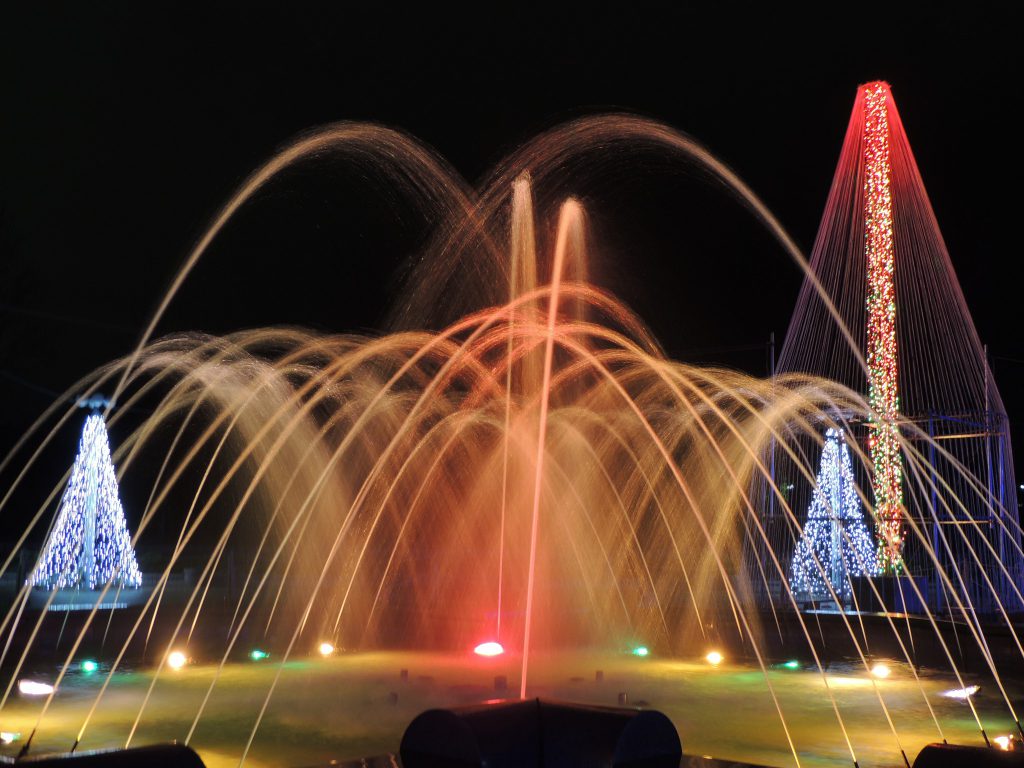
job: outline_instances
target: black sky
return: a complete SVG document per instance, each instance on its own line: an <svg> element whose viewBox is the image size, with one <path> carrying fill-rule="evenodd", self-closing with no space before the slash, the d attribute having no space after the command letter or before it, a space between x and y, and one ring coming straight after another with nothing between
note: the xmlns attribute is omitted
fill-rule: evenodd
<svg viewBox="0 0 1024 768"><path fill-rule="evenodd" d="M336 119L369 120L404 129L438 150L467 178L475 180L512 148L547 127L587 113L624 110L662 120L702 141L749 182L806 250L813 239L858 83L877 78L889 80L982 340L988 343L1012 421L1024 420L1024 343L1019 332L1019 199L1020 19L996 5L926 3L911 5L847 4L828 17L799 6L785 12L758 4L575 5L478 5L466 13L330 5L148 4L21 4L0 14L0 403L0 453L64 388L99 364L129 351L187 251L212 214L250 170L296 133ZM697 179L667 182L640 174L594 202L596 227L610 243L597 275L648 321L671 354L764 372L764 350L734 351L784 333L800 276L780 250L737 205ZM402 262L425 234L372 208L351 210L352 182L336 167L290 175L245 211L211 250L158 329L223 331L267 323L290 323L337 331L381 329Z"/></svg>

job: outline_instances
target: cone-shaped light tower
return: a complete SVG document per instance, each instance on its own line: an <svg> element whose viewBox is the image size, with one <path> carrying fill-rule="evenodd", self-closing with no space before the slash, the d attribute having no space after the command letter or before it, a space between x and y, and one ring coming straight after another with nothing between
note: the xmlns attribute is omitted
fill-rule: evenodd
<svg viewBox="0 0 1024 768"><path fill-rule="evenodd" d="M28 578L30 585L51 589L79 589L90 590L102 587L109 582L122 588L136 588L141 586L142 578L132 545L119 495L118 483L111 457L105 421L93 401L84 404L94 409L86 419L72 471L61 501L57 517L38 562Z"/></svg>

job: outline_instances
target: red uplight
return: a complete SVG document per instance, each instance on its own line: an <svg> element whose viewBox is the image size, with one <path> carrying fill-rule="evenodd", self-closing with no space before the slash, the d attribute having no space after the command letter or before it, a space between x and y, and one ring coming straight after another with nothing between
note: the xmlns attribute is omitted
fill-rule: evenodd
<svg viewBox="0 0 1024 768"><path fill-rule="evenodd" d="M474 649L474 653L481 656L492 657L500 655L504 653L504 648L499 642L489 641L477 645Z"/></svg>

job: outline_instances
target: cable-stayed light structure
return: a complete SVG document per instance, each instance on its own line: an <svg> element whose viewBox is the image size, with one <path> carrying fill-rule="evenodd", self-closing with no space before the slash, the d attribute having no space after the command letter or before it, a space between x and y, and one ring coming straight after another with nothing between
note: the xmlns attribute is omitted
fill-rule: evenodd
<svg viewBox="0 0 1024 768"><path fill-rule="evenodd" d="M919 577L928 603L941 609L955 602L951 590L970 601L979 612L998 611L994 593L1016 610L1024 608L1012 588L1024 571L1008 422L1003 404L923 183L890 87L882 81L860 86L809 262L820 289L805 279L776 368L778 374L803 373L825 376L863 394L871 415L836 413L836 420L853 419L847 429L854 455L854 472L876 526L879 564L887 574ZM793 510L807 509L814 486L783 451L774 449L778 487L792 488L786 501ZM761 510L772 546L793 552L800 533L783 512L780 500L768 492ZM804 466L817 449L806 441L796 449ZM853 340L852 346L832 313L836 312Z"/></svg>

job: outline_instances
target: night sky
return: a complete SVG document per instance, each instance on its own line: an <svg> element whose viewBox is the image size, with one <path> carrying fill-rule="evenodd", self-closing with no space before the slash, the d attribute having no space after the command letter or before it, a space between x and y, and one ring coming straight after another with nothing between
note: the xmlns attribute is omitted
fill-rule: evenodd
<svg viewBox="0 0 1024 768"><path fill-rule="evenodd" d="M987 343L1012 422L1024 423L1024 345L1019 328L1020 48L1020 19L974 3L900 5L872 18L850 3L834 16L766 12L759 4L730 4L716 15L694 4L547 6L477 4L469 14L444 16L387 4L380 12L339 3L256 10L249 4L132 3L6 6L0 21L0 412L0 449L5 453L29 423L80 375L130 350L191 245L220 205L251 170L297 133L336 120L369 120L402 129L434 148L473 181L524 140L569 118L621 110L663 121L703 142L751 184L806 251L813 241L858 83L888 79L981 337ZM603 245L593 273L647 320L671 356L765 372L765 342L772 331L782 340L801 277L783 252L740 206L695 174L667 178L656 169L608 179L586 203ZM396 219L379 201L364 198L345 168L327 163L291 172L249 205L212 247L170 309L156 335L185 330L225 331L273 322L335 331L381 332L406 263L428 236L410 217Z"/></svg>

